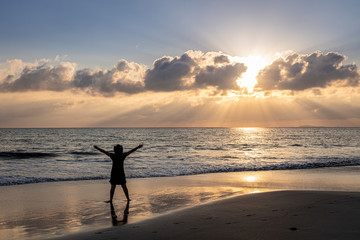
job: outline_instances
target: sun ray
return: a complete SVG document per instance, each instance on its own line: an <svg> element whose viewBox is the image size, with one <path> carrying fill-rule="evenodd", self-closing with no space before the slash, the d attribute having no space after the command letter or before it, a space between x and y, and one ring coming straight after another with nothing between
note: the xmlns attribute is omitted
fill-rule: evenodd
<svg viewBox="0 0 360 240"><path fill-rule="evenodd" d="M269 64L267 60L264 58L260 56L249 56L247 57L235 57L233 60L237 62L240 62L245 64L247 68L247 71L237 80L237 84L242 88L246 90L248 93L252 93L257 82L256 77L259 71Z"/></svg>

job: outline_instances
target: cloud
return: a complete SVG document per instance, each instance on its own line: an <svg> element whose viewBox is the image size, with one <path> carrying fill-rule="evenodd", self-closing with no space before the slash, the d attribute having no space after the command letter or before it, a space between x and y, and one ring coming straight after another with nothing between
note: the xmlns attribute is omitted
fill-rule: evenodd
<svg viewBox="0 0 360 240"><path fill-rule="evenodd" d="M194 69L197 65L191 57L186 53L179 57L172 58L170 57L163 57L159 59L154 62L153 68L148 70L145 79L145 83L146 89L156 91L174 91L179 90L186 89L189 81L194 73Z"/></svg>
<svg viewBox="0 0 360 240"><path fill-rule="evenodd" d="M14 75L8 75L1 85L1 90L13 92L46 90L55 91L62 91L69 88L68 87L75 69L75 64L67 62L63 62L55 66L51 66L46 63L36 66L26 66L23 70L20 77L13 81Z"/></svg>
<svg viewBox="0 0 360 240"><path fill-rule="evenodd" d="M235 81L246 71L245 65L241 63L230 63L230 59L228 56L221 53L211 52L203 54L202 52L188 51L180 57L173 58L169 57L164 57L155 61L153 68L148 70L145 79L145 87L147 90L158 91L170 91L206 88L210 86L222 90L238 89L239 87Z"/></svg>
<svg viewBox="0 0 360 240"><path fill-rule="evenodd" d="M113 68L102 70L83 69L75 70L76 64L69 62L62 62L55 65L51 65L52 61L44 59L33 63L25 63L20 60L7 61L6 63L0 64L0 91L4 92L49 91L82 90L91 94L98 94L106 96L112 96L118 92L133 94L147 91L164 92L187 90L211 87L214 87L220 90L237 89L236 81L242 73L246 71L246 67L240 63L230 63L230 56L221 53L213 52L203 53L199 51L188 51L179 57L175 57L165 56L156 60L151 68L145 66L134 62L128 62L125 60L120 60ZM58 62L58 57L54 62Z"/></svg>
<svg viewBox="0 0 360 240"><path fill-rule="evenodd" d="M9 60L0 63L0 80L3 79L7 78L9 75L12 76L22 71L27 64L25 63L20 59L11 59L13 60Z"/></svg>
<svg viewBox="0 0 360 240"><path fill-rule="evenodd" d="M111 70L95 70L86 69L78 70L75 75L71 85L75 88L85 90L92 93L99 93L103 95L111 96L117 92L121 92L131 94L142 92L144 91L144 87L143 78L146 70L145 66L135 63L130 63L124 60L120 60Z"/></svg>
<svg viewBox="0 0 360 240"><path fill-rule="evenodd" d="M22 71L18 74L14 71L10 72L8 71L6 76L4 76L0 85L0 91L5 92L14 92L37 91L47 90L48 91L63 91L71 89L80 89L93 94L98 93L104 95L112 95L116 92L132 93L136 93L144 91L143 79L147 68L139 64L128 62L124 60L120 60L111 70L98 70L82 69L77 71L75 70L76 64L68 62L62 62L57 65L53 66L47 61L41 61L34 64L25 64Z"/></svg>
<svg viewBox="0 0 360 240"><path fill-rule="evenodd" d="M58 57L54 61L43 59L34 63L26 63L18 59L10 60L0 64L0 92L51 91L79 90L94 95L113 96L117 93L133 94L150 91L157 92L165 92L210 89L225 93L230 90L241 90L237 83L238 79L247 71L247 67L242 63L234 61L235 58L220 52L204 52L191 50L178 57L165 56L157 59L151 67L146 66L138 63L121 60L109 69L76 69L76 64L69 62L60 62ZM317 52L309 55L303 55L292 53L285 57L279 58L259 72L257 78L258 82L256 88L263 90L292 90L299 91L315 87L319 89L324 88L335 82L339 82L344 86L357 86L359 82L359 74L355 64L342 65L345 57L338 53L326 53Z"/></svg>
<svg viewBox="0 0 360 240"><path fill-rule="evenodd" d="M230 63L229 57L225 55L221 55L214 57L214 62L215 64L224 63Z"/></svg>
<svg viewBox="0 0 360 240"><path fill-rule="evenodd" d="M223 90L240 89L236 81L241 75L247 69L244 64L240 63L236 63L234 64L230 64L218 67L214 66L208 66L200 71L195 80L197 86L205 87L208 86L216 86L219 90Z"/></svg>
<svg viewBox="0 0 360 240"><path fill-rule="evenodd" d="M331 52L326 54L320 52L316 52L308 55L302 55L295 53L289 55L283 58L279 58L259 72L257 79L258 81L257 86L263 90L272 90L276 89L281 90L292 90L299 91L315 87L322 88L329 86L334 82L341 81L344 86L357 86L359 83L359 73L358 73L356 64L342 65L342 63L345 59L345 57L338 53Z"/></svg>

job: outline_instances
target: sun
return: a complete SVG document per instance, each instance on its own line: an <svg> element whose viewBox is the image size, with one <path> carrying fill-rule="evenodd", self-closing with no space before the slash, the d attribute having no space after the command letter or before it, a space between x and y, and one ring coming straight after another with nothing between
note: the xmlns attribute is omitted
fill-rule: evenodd
<svg viewBox="0 0 360 240"><path fill-rule="evenodd" d="M246 72L242 74L242 77L237 80L237 84L242 88L246 89L248 93L252 93L257 82L256 77L259 71L265 67L267 64L268 66L268 62L265 58L258 56L249 56L247 57L236 57L233 61L244 63L247 68Z"/></svg>

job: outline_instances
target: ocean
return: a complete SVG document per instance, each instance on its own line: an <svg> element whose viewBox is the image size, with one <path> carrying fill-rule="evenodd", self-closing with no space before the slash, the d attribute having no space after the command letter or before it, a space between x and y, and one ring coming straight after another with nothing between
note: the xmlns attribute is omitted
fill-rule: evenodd
<svg viewBox="0 0 360 240"><path fill-rule="evenodd" d="M112 151L115 144L120 144L124 146L125 152L143 143L144 147L128 157L125 162L125 170L127 178L167 177L172 176L205 174L206 173L275 170L304 169L360 165L360 128L308 128L87 128L7 129L0 129L0 185L14 185L32 183L83 180L109 179L112 164L110 158L94 149L92 145L97 145L105 150Z"/></svg>

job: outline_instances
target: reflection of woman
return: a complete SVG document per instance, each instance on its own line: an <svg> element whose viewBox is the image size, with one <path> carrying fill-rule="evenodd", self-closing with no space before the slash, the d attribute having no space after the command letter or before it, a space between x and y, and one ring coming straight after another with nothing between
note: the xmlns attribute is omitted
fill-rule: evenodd
<svg viewBox="0 0 360 240"><path fill-rule="evenodd" d="M112 202L110 202L111 212L112 222L114 226L116 226L120 224L118 223L125 224L126 224L128 220L129 208L129 202L130 204L129 200L126 205L126 208L124 209L123 220L119 221L117 219L117 215L116 215L114 207Z"/></svg>
<svg viewBox="0 0 360 240"><path fill-rule="evenodd" d="M134 152L138 149L142 147L144 145L139 145L139 146L129 151L124 153L123 151L123 147L122 146L118 144L118 145L114 146L114 154L106 151L102 149L95 145L94 144L94 148L105 154L111 158L113 163L112 166L110 182L111 183L110 196L110 200L106 202L112 202L114 194L116 187L116 185L121 185L128 201L130 201L128 190L126 184L126 179L124 169L124 161L127 156Z"/></svg>

